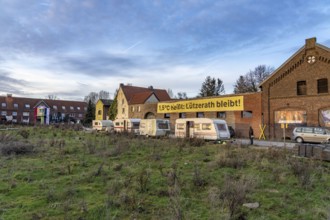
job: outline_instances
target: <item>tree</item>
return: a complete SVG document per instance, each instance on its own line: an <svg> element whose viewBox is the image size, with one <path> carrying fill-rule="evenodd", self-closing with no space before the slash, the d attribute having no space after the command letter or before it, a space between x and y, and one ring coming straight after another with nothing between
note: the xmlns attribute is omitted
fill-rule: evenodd
<svg viewBox="0 0 330 220"><path fill-rule="evenodd" d="M168 94L171 99L175 96L174 95L172 89L169 88L167 91Z"/></svg>
<svg viewBox="0 0 330 220"><path fill-rule="evenodd" d="M98 95L98 99L110 99L110 93L106 91L102 90L101 90Z"/></svg>
<svg viewBox="0 0 330 220"><path fill-rule="evenodd" d="M48 98L50 100L57 100L58 99L56 95L52 94L49 94L45 97Z"/></svg>
<svg viewBox="0 0 330 220"><path fill-rule="evenodd" d="M117 100L118 90L116 90L114 97L114 99L109 108L109 119L111 120L115 120L117 115Z"/></svg>
<svg viewBox="0 0 330 220"><path fill-rule="evenodd" d="M234 92L235 94L240 93L255 92L259 91L258 85L266 79L274 70L274 68L272 67L267 66L263 65L258 65L253 71L251 70L243 76L244 75L241 75L234 86Z"/></svg>
<svg viewBox="0 0 330 220"><path fill-rule="evenodd" d="M98 102L99 94L95 92L91 92L86 96L84 97L84 101L88 103L90 101L94 104L96 104L97 100Z"/></svg>
<svg viewBox="0 0 330 220"><path fill-rule="evenodd" d="M209 77L208 75L202 85L199 95L199 96L203 97L210 96L217 96L225 93L224 85L222 80L218 78L217 79Z"/></svg>
<svg viewBox="0 0 330 220"><path fill-rule="evenodd" d="M92 101L91 98L88 102L87 109L87 113L86 111L84 122L85 124L89 124L93 122L91 121L94 120L95 116L95 106Z"/></svg>
<svg viewBox="0 0 330 220"><path fill-rule="evenodd" d="M174 98L181 99L188 99L186 92L178 92L176 97Z"/></svg>

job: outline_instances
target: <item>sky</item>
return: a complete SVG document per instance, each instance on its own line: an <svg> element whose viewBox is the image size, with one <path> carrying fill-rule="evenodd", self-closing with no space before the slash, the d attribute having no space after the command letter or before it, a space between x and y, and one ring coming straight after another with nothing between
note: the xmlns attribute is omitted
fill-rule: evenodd
<svg viewBox="0 0 330 220"><path fill-rule="evenodd" d="M330 5L328 0L287 0L163 0L0 0L0 95L12 94L20 97L43 98L52 95L65 100L81 100L91 92L108 91L111 99L121 83L144 87L152 86L161 89L171 89L174 94L185 91L188 97L194 97L198 95L202 84L207 76L221 79L224 83L226 94L233 94L233 86L238 78L259 65L266 65L276 69L304 45L307 38L316 37L319 44L330 47Z"/></svg>

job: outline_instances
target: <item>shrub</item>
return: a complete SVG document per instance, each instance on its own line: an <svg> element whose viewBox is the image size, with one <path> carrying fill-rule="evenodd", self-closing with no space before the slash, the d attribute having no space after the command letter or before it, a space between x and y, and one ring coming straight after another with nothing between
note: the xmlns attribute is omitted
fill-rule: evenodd
<svg viewBox="0 0 330 220"><path fill-rule="evenodd" d="M32 144L23 142L20 142L16 141L18 142L2 143L0 144L1 154L7 156L13 154L20 155L29 154L33 152L34 148L34 147Z"/></svg>
<svg viewBox="0 0 330 220"><path fill-rule="evenodd" d="M24 138L27 139L28 138L30 134L28 130L21 130L17 133L20 135Z"/></svg>

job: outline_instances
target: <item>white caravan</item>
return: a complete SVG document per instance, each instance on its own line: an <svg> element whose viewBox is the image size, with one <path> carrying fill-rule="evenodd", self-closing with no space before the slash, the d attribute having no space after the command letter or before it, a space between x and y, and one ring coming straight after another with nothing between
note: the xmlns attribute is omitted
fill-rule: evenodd
<svg viewBox="0 0 330 220"><path fill-rule="evenodd" d="M113 121L109 120L93 120L92 122L92 126L93 130L100 131L113 132L114 128L114 126Z"/></svg>
<svg viewBox="0 0 330 220"><path fill-rule="evenodd" d="M175 136L178 137L183 138L187 137L188 138L201 138L207 140L223 140L230 139L230 134L226 121L218 119L204 118L181 118L183 119L178 119L176 120L175 129Z"/></svg>
<svg viewBox="0 0 330 220"><path fill-rule="evenodd" d="M161 136L165 136L169 135L170 131L170 125L169 120L163 119L142 119L140 122L140 135L143 135L149 137L149 136L156 137Z"/></svg>
<svg viewBox="0 0 330 220"><path fill-rule="evenodd" d="M116 119L114 122L114 130L117 132L131 132L137 134L139 133L139 127L141 119L135 119L131 118L133 119Z"/></svg>

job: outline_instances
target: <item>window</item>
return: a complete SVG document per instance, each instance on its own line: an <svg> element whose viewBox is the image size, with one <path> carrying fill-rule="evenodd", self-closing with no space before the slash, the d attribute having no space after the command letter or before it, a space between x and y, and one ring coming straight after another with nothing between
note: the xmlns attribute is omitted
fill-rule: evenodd
<svg viewBox="0 0 330 220"><path fill-rule="evenodd" d="M25 108L28 109L30 109L30 104L25 104Z"/></svg>
<svg viewBox="0 0 330 220"><path fill-rule="evenodd" d="M75 113L70 113L69 116L71 117L75 117Z"/></svg>
<svg viewBox="0 0 330 220"><path fill-rule="evenodd" d="M131 112L134 112L135 109L133 105L131 108Z"/></svg>
<svg viewBox="0 0 330 220"><path fill-rule="evenodd" d="M194 129L199 130L200 130L200 123L194 123Z"/></svg>
<svg viewBox="0 0 330 220"><path fill-rule="evenodd" d="M122 108L122 114L126 113L125 112L125 108Z"/></svg>
<svg viewBox="0 0 330 220"><path fill-rule="evenodd" d="M306 81L298 81L297 84L297 95L307 95L307 90Z"/></svg>
<svg viewBox="0 0 330 220"><path fill-rule="evenodd" d="M72 106L70 106L70 110L74 110L74 107Z"/></svg>
<svg viewBox="0 0 330 220"><path fill-rule="evenodd" d="M138 112L142 111L141 110L141 107L139 105L138 107Z"/></svg>
<svg viewBox="0 0 330 220"><path fill-rule="evenodd" d="M169 129L169 124L166 122L158 122L158 126L156 126L160 129Z"/></svg>
<svg viewBox="0 0 330 220"><path fill-rule="evenodd" d="M98 115L102 115L102 110L98 110Z"/></svg>
<svg viewBox="0 0 330 220"><path fill-rule="evenodd" d="M122 99L122 105L124 105L124 99Z"/></svg>
<svg viewBox="0 0 330 220"><path fill-rule="evenodd" d="M15 102L13 106L15 106L13 107L17 109L18 108L18 104L16 103Z"/></svg>
<svg viewBox="0 0 330 220"><path fill-rule="evenodd" d="M221 124L219 123L217 124L216 124L219 131L226 131L227 130L225 124Z"/></svg>
<svg viewBox="0 0 330 220"><path fill-rule="evenodd" d="M179 123L175 126L177 126L177 130L184 130L185 126L184 123Z"/></svg>
<svg viewBox="0 0 330 220"><path fill-rule="evenodd" d="M317 80L317 87L318 93L328 93L328 79L326 78L321 79Z"/></svg>
<svg viewBox="0 0 330 220"><path fill-rule="evenodd" d="M62 106L62 110L65 110L67 108L64 106Z"/></svg>
<svg viewBox="0 0 330 220"><path fill-rule="evenodd" d="M204 118L204 112L197 112L196 115L197 118Z"/></svg>
<svg viewBox="0 0 330 220"><path fill-rule="evenodd" d="M84 107L84 111L87 111L87 107Z"/></svg>
<svg viewBox="0 0 330 220"><path fill-rule="evenodd" d="M252 111L242 111L241 114L241 118L252 118L253 114L252 115Z"/></svg>
<svg viewBox="0 0 330 220"><path fill-rule="evenodd" d="M78 115L79 119L80 118L83 116L80 112Z"/></svg>
<svg viewBox="0 0 330 220"><path fill-rule="evenodd" d="M12 112L12 116L17 116L17 112Z"/></svg>
<svg viewBox="0 0 330 220"><path fill-rule="evenodd" d="M6 108L7 106L7 104L6 103L2 103L2 108Z"/></svg>
<svg viewBox="0 0 330 220"><path fill-rule="evenodd" d="M7 114L7 112L5 111L1 111L1 116L6 116Z"/></svg>
<svg viewBox="0 0 330 220"><path fill-rule="evenodd" d="M211 124L209 123L203 123L202 126L202 130L211 130Z"/></svg>
<svg viewBox="0 0 330 220"><path fill-rule="evenodd" d="M77 106L77 110L80 110L82 108L78 107Z"/></svg>
<svg viewBox="0 0 330 220"><path fill-rule="evenodd" d="M179 118L186 118L186 113L179 113Z"/></svg>
<svg viewBox="0 0 330 220"><path fill-rule="evenodd" d="M226 118L226 112L217 112L217 118Z"/></svg>
<svg viewBox="0 0 330 220"><path fill-rule="evenodd" d="M29 116L29 112L23 112L23 116Z"/></svg>
<svg viewBox="0 0 330 220"><path fill-rule="evenodd" d="M164 116L164 118L170 118L170 114L169 113L165 113Z"/></svg>
<svg viewBox="0 0 330 220"><path fill-rule="evenodd" d="M57 106L55 105L53 105L53 109L57 109Z"/></svg>

